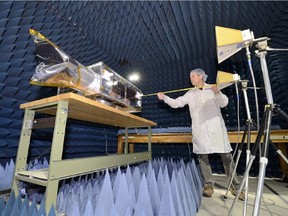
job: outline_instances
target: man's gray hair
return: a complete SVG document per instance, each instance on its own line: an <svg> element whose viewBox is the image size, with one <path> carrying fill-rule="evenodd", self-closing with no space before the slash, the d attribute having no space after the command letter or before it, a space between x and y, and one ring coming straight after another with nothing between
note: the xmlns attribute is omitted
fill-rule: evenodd
<svg viewBox="0 0 288 216"><path fill-rule="evenodd" d="M208 76L205 72L205 71L200 68L196 68L198 69L193 69L190 73L190 78L193 72L194 73L195 73L202 76L204 82L206 82L206 81L208 77Z"/></svg>

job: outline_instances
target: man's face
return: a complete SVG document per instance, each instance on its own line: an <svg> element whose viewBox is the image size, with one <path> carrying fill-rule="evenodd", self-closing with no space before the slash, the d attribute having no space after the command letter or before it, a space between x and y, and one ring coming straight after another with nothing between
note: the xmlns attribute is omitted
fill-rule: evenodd
<svg viewBox="0 0 288 216"><path fill-rule="evenodd" d="M192 85L196 86L200 86L203 85L203 79L202 75L200 75L196 73L191 73L190 78Z"/></svg>

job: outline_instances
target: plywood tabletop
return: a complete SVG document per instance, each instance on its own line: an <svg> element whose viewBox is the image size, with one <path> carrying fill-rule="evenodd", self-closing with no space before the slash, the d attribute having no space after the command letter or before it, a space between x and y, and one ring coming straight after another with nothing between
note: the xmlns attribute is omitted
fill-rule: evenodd
<svg viewBox="0 0 288 216"><path fill-rule="evenodd" d="M26 103L20 105L20 108L23 109L29 108L41 113L53 115L57 114L56 113L56 106L44 106L60 101L65 101L69 102L68 113L68 118L90 122L108 125L120 127L135 127L156 126L157 123L123 111L109 106L96 101L74 93L66 93L34 101Z"/></svg>

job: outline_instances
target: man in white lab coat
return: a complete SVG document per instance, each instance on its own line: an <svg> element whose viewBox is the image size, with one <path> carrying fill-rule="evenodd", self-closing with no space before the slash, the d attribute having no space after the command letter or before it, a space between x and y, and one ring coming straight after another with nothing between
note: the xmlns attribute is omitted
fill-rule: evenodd
<svg viewBox="0 0 288 216"><path fill-rule="evenodd" d="M214 191L214 182L208 156L209 154L218 153L220 154L226 174L229 179L232 175L234 167L235 167L231 153L232 149L228 137L227 131L221 112L220 108L226 107L228 103L228 98L219 90L217 86L204 83L208 77L202 69L198 68L190 71L190 79L195 88L190 90L183 95L175 99L173 99L162 93L157 94L158 98L166 103L173 108L179 108L188 105L192 122L193 152L197 154L200 167L204 181L203 196L211 197ZM234 176L234 184L240 184L236 176ZM234 196L235 194L235 190L233 190ZM243 198L245 196L239 196Z"/></svg>

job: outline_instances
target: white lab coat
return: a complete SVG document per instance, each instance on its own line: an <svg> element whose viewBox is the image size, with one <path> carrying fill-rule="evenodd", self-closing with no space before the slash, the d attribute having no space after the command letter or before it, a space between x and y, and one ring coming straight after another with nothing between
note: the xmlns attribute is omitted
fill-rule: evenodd
<svg viewBox="0 0 288 216"><path fill-rule="evenodd" d="M220 108L226 107L228 103L228 97L220 92L216 94L212 91L208 84L205 84L205 87L201 90L197 88L190 90L182 96L175 99L173 99L166 95L163 101L173 108L179 108L188 105L192 122L192 132L193 152L197 154L227 153L232 151L232 149L228 137L227 131L221 112Z"/></svg>

